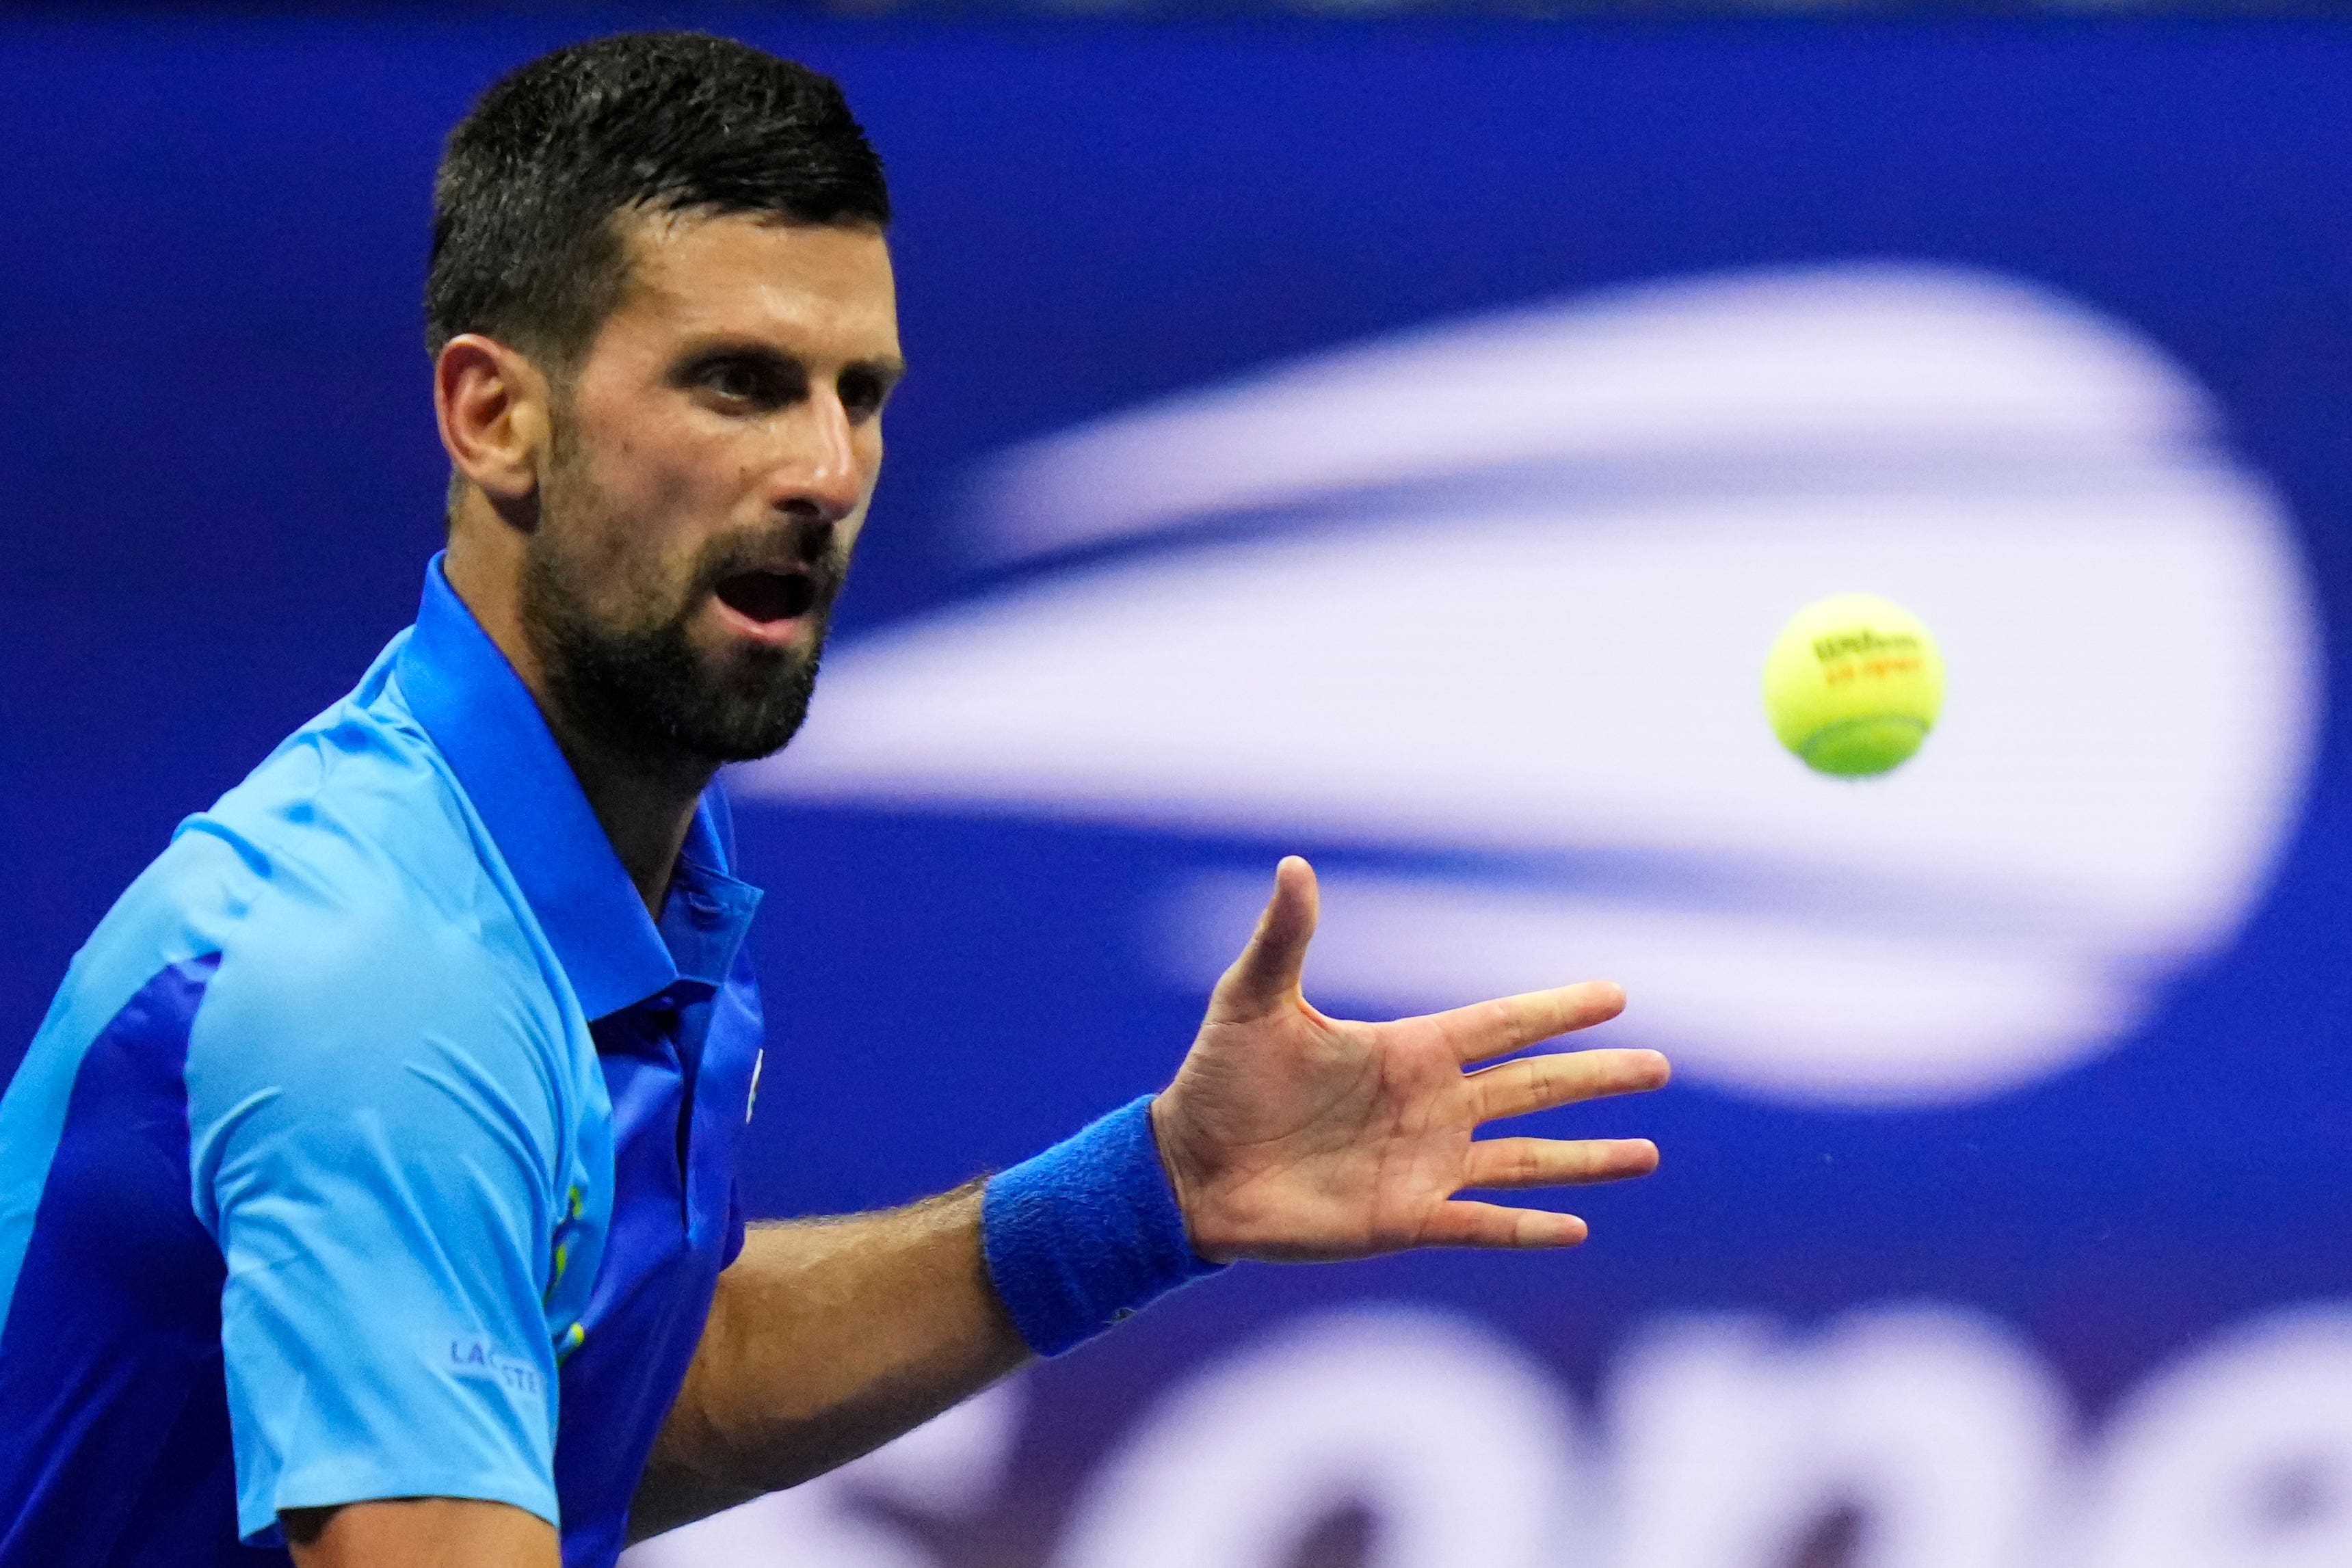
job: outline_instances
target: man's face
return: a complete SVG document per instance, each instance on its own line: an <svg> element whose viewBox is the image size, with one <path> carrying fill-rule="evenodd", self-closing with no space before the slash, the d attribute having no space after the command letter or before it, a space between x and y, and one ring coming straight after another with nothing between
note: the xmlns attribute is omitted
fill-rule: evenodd
<svg viewBox="0 0 2352 1568"><path fill-rule="evenodd" d="M602 744L652 766L702 765L763 756L787 742L803 717L829 617L879 474L882 406L901 371L891 267L885 240L874 230L732 216L637 219L627 227L628 284L553 407L553 450L521 589L522 622L565 718Z"/></svg>

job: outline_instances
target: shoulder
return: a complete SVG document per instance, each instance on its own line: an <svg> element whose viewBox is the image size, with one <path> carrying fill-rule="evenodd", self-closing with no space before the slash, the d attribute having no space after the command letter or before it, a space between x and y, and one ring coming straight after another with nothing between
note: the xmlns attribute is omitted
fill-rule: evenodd
<svg viewBox="0 0 2352 1568"><path fill-rule="evenodd" d="M238 788L184 825L159 867L179 889L175 900L219 957L189 1044L191 1112L222 1107L260 1092L326 1109L364 1106L378 1113L446 1112L453 1085L471 1085L466 1095L550 1138L580 1113L594 1051L565 984L508 878L493 867L469 811L429 743L396 703L365 701L366 688L296 733Z"/></svg>
<svg viewBox="0 0 2352 1568"><path fill-rule="evenodd" d="M207 810L183 821L172 845L145 879L188 921L201 945L222 954L217 988L247 1007L276 1009L311 1027L338 1013L347 1028L406 1028L457 1015L562 1027L567 991L530 914L443 760L390 684L373 671L357 691L290 735L252 774Z"/></svg>
<svg viewBox="0 0 2352 1568"><path fill-rule="evenodd" d="M383 1012L398 1003L428 1006L431 976L481 995L487 985L531 989L533 944L515 901L484 868L462 804L419 729L368 684L298 730L213 807L184 821L165 848L121 894L73 960L41 1033L79 1040L101 1025L164 968L196 964L216 978L205 988L268 998L281 1012L313 1018L330 991L355 1009Z"/></svg>
<svg viewBox="0 0 2352 1568"><path fill-rule="evenodd" d="M371 681L287 737L247 778L204 811L184 821L175 834L173 850L192 840L190 860L221 862L221 850L230 852L257 886L335 905L393 900L436 904L461 917L484 892L483 847L461 792L429 739L389 684L377 681Z"/></svg>

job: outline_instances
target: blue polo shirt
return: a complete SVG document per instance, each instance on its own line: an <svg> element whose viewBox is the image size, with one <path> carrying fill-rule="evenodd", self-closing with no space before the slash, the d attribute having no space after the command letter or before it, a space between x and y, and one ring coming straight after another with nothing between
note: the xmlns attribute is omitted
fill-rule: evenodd
<svg viewBox="0 0 2352 1568"><path fill-rule="evenodd" d="M659 920L649 917L527 690L449 587L436 560L418 614L345 699L298 731L212 810L186 821L81 949L0 1108L0 1568L284 1563L279 1511L386 1497L442 1495L509 1502L560 1524L566 1568L610 1564L621 1551L631 1495L701 1332L718 1274L742 1245L731 1170L760 1064L761 1017L741 940L760 894L731 875L731 828L716 791L703 800Z"/></svg>

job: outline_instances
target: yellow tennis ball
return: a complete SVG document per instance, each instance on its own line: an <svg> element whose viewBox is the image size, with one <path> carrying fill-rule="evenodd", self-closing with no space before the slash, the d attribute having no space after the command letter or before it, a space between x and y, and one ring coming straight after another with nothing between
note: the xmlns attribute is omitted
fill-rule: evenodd
<svg viewBox="0 0 2352 1568"><path fill-rule="evenodd" d="M1942 659L1932 635L1918 619L1885 598L1851 592L1824 599L1801 609L1778 635L1766 659L1763 682L1764 706L1776 735L1788 748L1816 771L1845 778L1884 774L1916 753L1940 715L1945 685Z"/></svg>

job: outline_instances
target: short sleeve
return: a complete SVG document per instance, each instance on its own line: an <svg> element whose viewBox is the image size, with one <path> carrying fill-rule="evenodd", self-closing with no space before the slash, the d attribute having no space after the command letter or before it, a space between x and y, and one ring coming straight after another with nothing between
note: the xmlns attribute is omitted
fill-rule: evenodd
<svg viewBox="0 0 2352 1568"><path fill-rule="evenodd" d="M240 1534L253 1543L274 1542L280 1511L392 1497L442 1496L504 1501L558 1522L552 1471L557 1396L555 1358L542 1301L551 1285L567 1110L549 1023L480 946L399 934L337 932L340 951L225 962L199 1014L190 1052L189 1097L195 1206L223 1252L222 1338L236 1469Z"/></svg>

